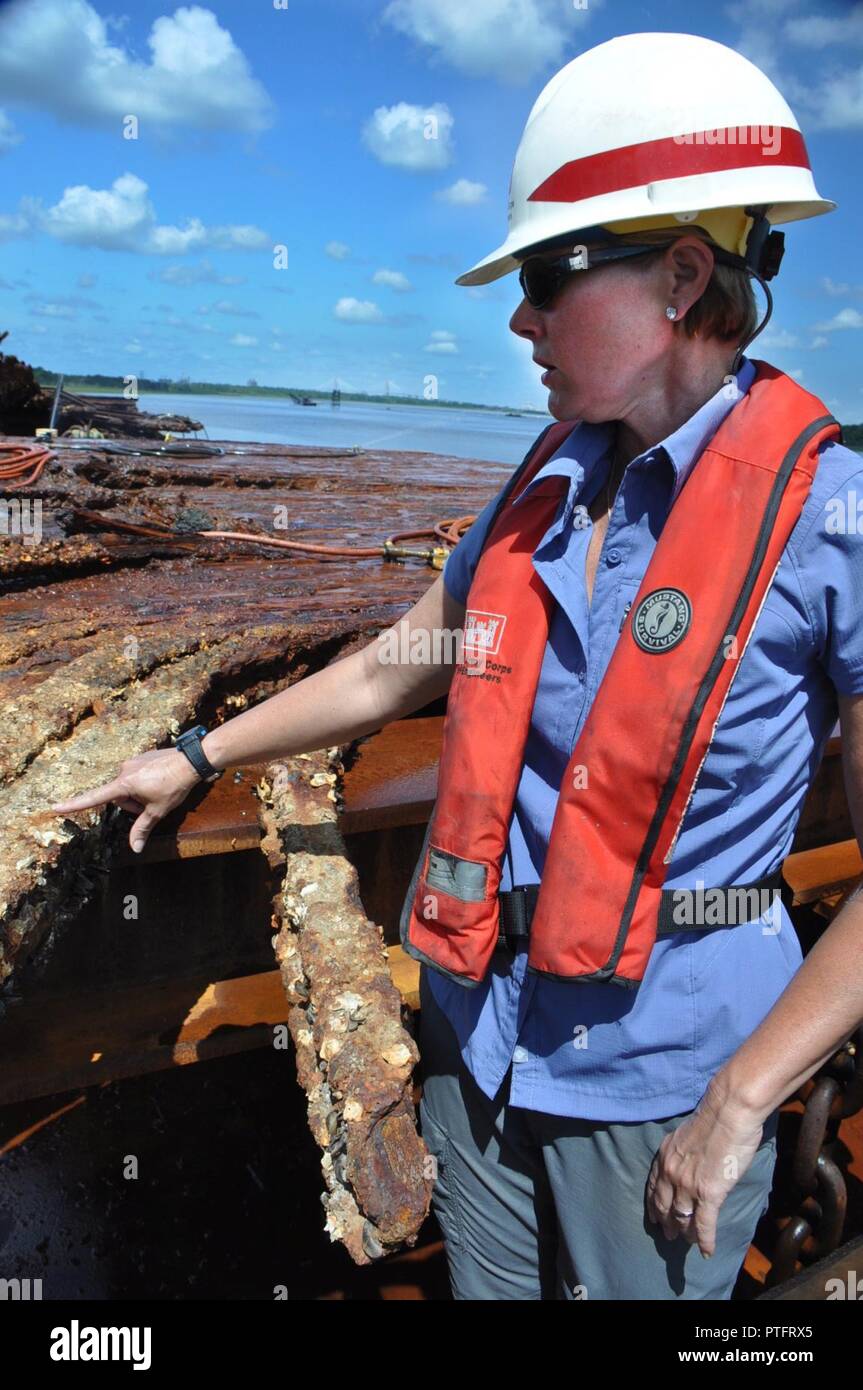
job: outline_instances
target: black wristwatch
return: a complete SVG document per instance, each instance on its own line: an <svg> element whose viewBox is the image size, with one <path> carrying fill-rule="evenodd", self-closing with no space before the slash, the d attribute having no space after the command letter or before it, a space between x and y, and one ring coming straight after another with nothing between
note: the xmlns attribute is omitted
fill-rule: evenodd
<svg viewBox="0 0 863 1390"><path fill-rule="evenodd" d="M209 732L205 726L199 725L181 734L175 742L174 747L184 753L203 781L213 782L223 775L224 769L220 770L215 769L209 761L201 745L201 739Z"/></svg>

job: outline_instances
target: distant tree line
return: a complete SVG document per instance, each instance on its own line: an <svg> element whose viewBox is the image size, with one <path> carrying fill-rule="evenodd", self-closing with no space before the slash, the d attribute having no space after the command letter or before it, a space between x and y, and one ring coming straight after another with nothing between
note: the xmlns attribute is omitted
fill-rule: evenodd
<svg viewBox="0 0 863 1390"><path fill-rule="evenodd" d="M194 381L185 376L177 380L166 378L155 379L137 376L138 393L169 394L241 395L283 398L302 396L324 401L329 400L332 392L296 387L267 387L250 380L247 385ZM341 400L391 404L403 404L500 411L509 407L483 405L472 402L448 400L428 400L420 396L350 392L340 389ZM125 383L122 377L97 374L65 376L64 388L71 391L82 389L101 390L122 393ZM33 367L33 374L40 384L47 387L56 385L58 374L39 367ZM543 411L518 408L518 413L544 414Z"/></svg>
<svg viewBox="0 0 863 1390"><path fill-rule="evenodd" d="M856 424L854 425L842 425L843 435L846 445L850 448L863 453L863 424Z"/></svg>

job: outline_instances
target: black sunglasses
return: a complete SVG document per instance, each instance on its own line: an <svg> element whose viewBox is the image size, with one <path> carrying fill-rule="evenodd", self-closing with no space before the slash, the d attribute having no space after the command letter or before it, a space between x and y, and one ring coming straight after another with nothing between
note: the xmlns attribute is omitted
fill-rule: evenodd
<svg viewBox="0 0 863 1390"><path fill-rule="evenodd" d="M601 247L591 251L586 248L577 255L570 253L551 259L538 255L528 257L522 264L519 271L519 280L524 296L532 307L540 309L547 306L563 284L575 274L592 268L596 265L662 250L673 243L674 238L659 243Z"/></svg>

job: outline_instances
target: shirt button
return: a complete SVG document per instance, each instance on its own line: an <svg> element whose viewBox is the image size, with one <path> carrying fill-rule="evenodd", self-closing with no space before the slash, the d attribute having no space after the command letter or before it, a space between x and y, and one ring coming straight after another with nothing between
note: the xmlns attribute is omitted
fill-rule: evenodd
<svg viewBox="0 0 863 1390"><path fill-rule="evenodd" d="M607 552L606 559L607 566L615 566L620 563L622 557L620 552L617 548L612 548Z"/></svg>
<svg viewBox="0 0 863 1390"><path fill-rule="evenodd" d="M528 1054L525 1048L521 1046L516 1046L513 1053L513 1063L520 1063L526 1061L528 1057Z"/></svg>

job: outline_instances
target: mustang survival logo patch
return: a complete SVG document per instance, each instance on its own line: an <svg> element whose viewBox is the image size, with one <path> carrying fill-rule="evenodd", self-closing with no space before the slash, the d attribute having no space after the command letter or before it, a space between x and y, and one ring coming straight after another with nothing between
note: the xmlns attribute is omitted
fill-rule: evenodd
<svg viewBox="0 0 863 1390"><path fill-rule="evenodd" d="M662 588L647 594L636 607L632 620L632 634L638 645L645 651L651 653L664 653L676 646L685 636L692 621L692 608L689 599L681 590L673 588Z"/></svg>

